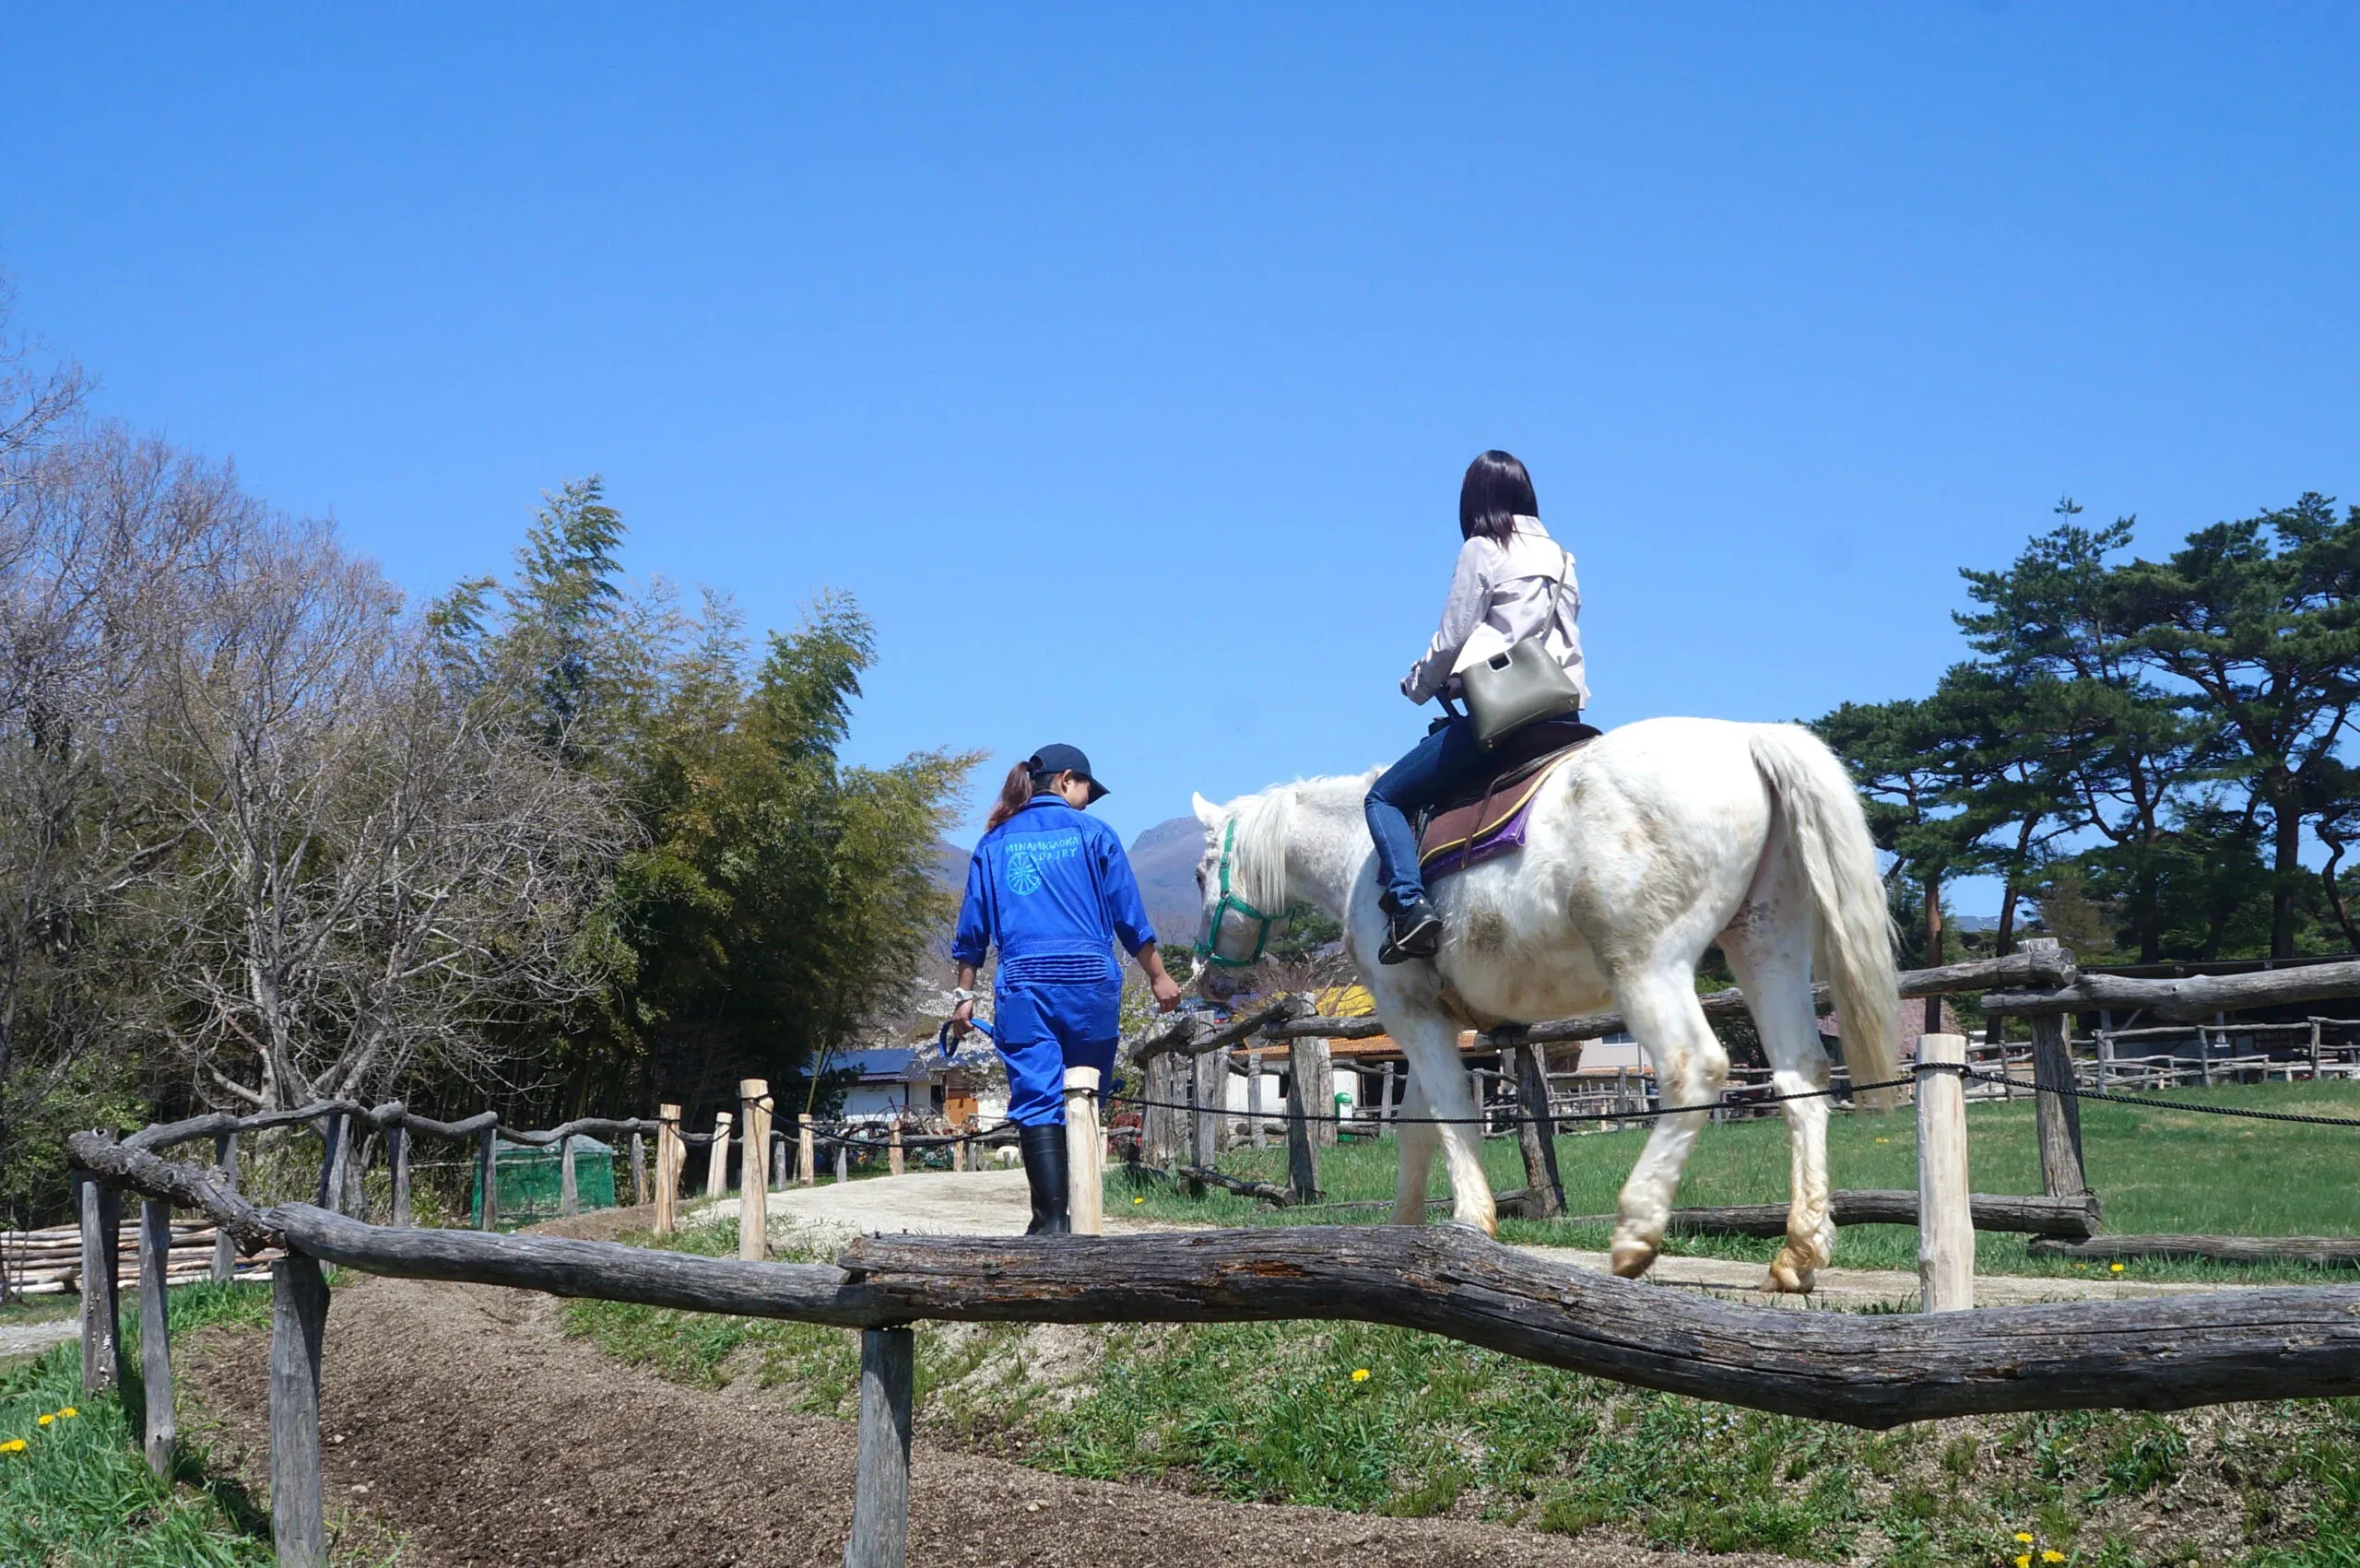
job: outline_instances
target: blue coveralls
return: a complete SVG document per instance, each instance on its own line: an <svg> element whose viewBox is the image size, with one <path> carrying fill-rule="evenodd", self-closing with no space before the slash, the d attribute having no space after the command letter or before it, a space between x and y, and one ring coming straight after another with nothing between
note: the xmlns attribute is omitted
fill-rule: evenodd
<svg viewBox="0 0 2360 1568"><path fill-rule="evenodd" d="M1051 794L1041 794L1023 810L984 837L974 855L951 952L957 963L979 966L991 945L1000 951L995 984L997 1045L1007 1064L1010 1085L1009 1120L1022 1126L1062 1123L1064 1070L1068 1066L1093 1066L1109 1087L1118 1035L1122 976L1112 951L1116 937L1132 956L1156 938L1119 838L1113 830Z"/></svg>

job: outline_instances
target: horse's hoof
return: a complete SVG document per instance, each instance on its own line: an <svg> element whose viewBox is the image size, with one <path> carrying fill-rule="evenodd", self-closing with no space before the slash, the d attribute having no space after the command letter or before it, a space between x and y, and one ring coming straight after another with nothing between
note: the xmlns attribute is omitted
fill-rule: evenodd
<svg viewBox="0 0 2360 1568"><path fill-rule="evenodd" d="M1808 1294L1815 1289L1816 1266L1795 1258L1790 1249L1784 1249L1770 1264L1762 1288L1765 1292Z"/></svg>
<svg viewBox="0 0 2360 1568"><path fill-rule="evenodd" d="M1658 1247L1655 1244L1634 1240L1616 1241L1611 1254L1611 1270L1614 1276L1627 1279L1639 1279L1649 1269L1658 1254Z"/></svg>

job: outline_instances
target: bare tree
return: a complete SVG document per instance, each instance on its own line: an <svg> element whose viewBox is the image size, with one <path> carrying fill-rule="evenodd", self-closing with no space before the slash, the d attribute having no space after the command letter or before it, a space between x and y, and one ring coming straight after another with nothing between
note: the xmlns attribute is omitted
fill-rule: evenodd
<svg viewBox="0 0 2360 1568"><path fill-rule="evenodd" d="M189 580L212 556L235 548L247 516L230 478L161 447L108 429L52 445L18 469L18 482L0 495L0 1164L13 1152L17 1106L38 1102L96 1032L99 1009L90 993L108 967L87 960L101 940L102 909L171 851L173 831L144 808L123 771L140 704L136 696L171 643Z"/></svg>
<svg viewBox="0 0 2360 1568"><path fill-rule="evenodd" d="M214 585L176 663L158 679L141 791L172 819L181 848L137 896L155 1036L186 1062L200 1093L218 1102L279 1109L322 1095L368 1095L423 1074L470 1079L498 1074L494 1027L524 1007L563 1007L596 983L583 925L623 837L620 816L599 783L564 767L552 749L450 684L430 625L403 616L396 593L372 566L344 555L322 528L279 525L260 533Z"/></svg>

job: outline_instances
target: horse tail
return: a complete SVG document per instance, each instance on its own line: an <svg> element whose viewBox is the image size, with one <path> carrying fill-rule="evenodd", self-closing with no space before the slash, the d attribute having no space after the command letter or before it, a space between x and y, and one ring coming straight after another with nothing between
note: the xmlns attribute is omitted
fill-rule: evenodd
<svg viewBox="0 0 2360 1568"><path fill-rule="evenodd" d="M1893 924L1866 819L1847 772L1823 742L1800 725L1759 725L1751 738L1751 754L1778 804L1789 843L1803 867L1817 916L1817 963L1834 993L1841 1041L1853 1083L1886 1083L1898 1076L1896 1029L1898 998ZM1897 1095L1889 1089L1857 1097L1863 1108L1883 1110L1896 1102Z"/></svg>

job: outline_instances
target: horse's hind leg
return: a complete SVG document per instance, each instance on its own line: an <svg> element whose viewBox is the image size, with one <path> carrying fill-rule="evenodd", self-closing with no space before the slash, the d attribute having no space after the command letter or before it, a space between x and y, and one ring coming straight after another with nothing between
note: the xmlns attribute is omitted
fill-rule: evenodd
<svg viewBox="0 0 2360 1568"><path fill-rule="evenodd" d="M1722 936L1722 946L1752 1012L1773 1070L1772 1091L1784 1096L1823 1091L1831 1083L1830 1061L1819 1036L1811 995L1811 937L1805 906L1797 899L1779 898L1775 902L1749 904L1749 913L1765 908L1776 912L1764 917L1741 920ZM1804 1293L1813 1289L1815 1271L1829 1262L1835 1239L1826 1161L1829 1101L1822 1097L1786 1100L1781 1106L1790 1135L1790 1203L1786 1243L1770 1267L1764 1290Z"/></svg>
<svg viewBox="0 0 2360 1568"><path fill-rule="evenodd" d="M1695 1106L1695 1110L1658 1117L1642 1153L1621 1193L1619 1220L1613 1237L1610 1264L1616 1276L1628 1279L1643 1275L1658 1256L1679 1181L1693 1142L1727 1079L1729 1059L1710 1028L1694 994L1692 972L1685 965L1654 972L1616 990L1625 1024L1651 1055L1664 1106Z"/></svg>
<svg viewBox="0 0 2360 1568"><path fill-rule="evenodd" d="M1425 1119L1432 1114L1417 1075L1411 1073L1394 1125L1398 1161L1397 1197L1391 1222L1401 1225L1419 1225L1423 1223L1427 1189L1433 1160L1440 1145L1440 1129Z"/></svg>

